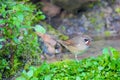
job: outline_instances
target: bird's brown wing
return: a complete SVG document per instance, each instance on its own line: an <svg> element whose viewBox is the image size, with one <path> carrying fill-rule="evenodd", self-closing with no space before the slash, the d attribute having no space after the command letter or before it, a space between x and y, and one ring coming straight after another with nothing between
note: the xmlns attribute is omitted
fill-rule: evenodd
<svg viewBox="0 0 120 80"><path fill-rule="evenodd" d="M62 41L63 44L69 46L73 46L77 44L71 40L66 40L68 41Z"/></svg>

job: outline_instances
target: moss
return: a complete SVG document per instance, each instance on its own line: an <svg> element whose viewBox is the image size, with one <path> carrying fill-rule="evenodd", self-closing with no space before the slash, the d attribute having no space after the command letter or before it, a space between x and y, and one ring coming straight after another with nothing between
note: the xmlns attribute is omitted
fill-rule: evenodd
<svg viewBox="0 0 120 80"><path fill-rule="evenodd" d="M105 31L104 33L106 37L110 37L111 35L110 31Z"/></svg>
<svg viewBox="0 0 120 80"><path fill-rule="evenodd" d="M62 35L58 37L62 40L66 40L70 38L69 37L64 35Z"/></svg>
<svg viewBox="0 0 120 80"><path fill-rule="evenodd" d="M45 28L46 28L47 32L48 33L53 35L57 37L62 40L66 40L70 38L69 37L61 33L57 30L53 28L54 27L50 25L45 23L42 23Z"/></svg>
<svg viewBox="0 0 120 80"><path fill-rule="evenodd" d="M115 11L115 12L120 13L120 8L116 8Z"/></svg>

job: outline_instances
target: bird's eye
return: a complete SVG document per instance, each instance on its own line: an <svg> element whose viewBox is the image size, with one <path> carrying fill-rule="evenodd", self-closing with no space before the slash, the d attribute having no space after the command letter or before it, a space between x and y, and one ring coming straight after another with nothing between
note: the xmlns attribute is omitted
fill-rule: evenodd
<svg viewBox="0 0 120 80"><path fill-rule="evenodd" d="M89 39L84 39L85 42L89 41Z"/></svg>
<svg viewBox="0 0 120 80"><path fill-rule="evenodd" d="M85 43L85 44L89 46L90 44L90 40L88 39L84 39Z"/></svg>

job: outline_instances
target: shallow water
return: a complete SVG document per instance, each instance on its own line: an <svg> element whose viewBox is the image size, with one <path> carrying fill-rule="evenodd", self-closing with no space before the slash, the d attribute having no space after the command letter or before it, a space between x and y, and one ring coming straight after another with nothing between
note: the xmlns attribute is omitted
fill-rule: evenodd
<svg viewBox="0 0 120 80"><path fill-rule="evenodd" d="M94 56L95 57L102 54L103 47L104 48L108 47L106 48L110 47L117 48L115 49L120 50L120 39L116 39L118 40L105 40L93 41L91 44L91 45L86 52L81 55L78 55L78 58L79 60L85 58L89 57L93 57ZM73 54L67 53L58 54L61 55L53 58L51 58L47 59L48 64L49 63L62 60L71 59L75 59L75 55ZM63 55L62 56L62 57L59 56Z"/></svg>

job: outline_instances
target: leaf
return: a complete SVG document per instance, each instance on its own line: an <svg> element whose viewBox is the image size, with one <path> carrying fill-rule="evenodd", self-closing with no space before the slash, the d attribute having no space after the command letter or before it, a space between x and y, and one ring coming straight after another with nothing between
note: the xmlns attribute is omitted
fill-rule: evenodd
<svg viewBox="0 0 120 80"><path fill-rule="evenodd" d="M0 49L2 49L3 45L0 45Z"/></svg>
<svg viewBox="0 0 120 80"><path fill-rule="evenodd" d="M76 80L81 80L79 76L78 77L77 75Z"/></svg>
<svg viewBox="0 0 120 80"><path fill-rule="evenodd" d="M22 23L19 22L17 17L13 17L12 19L13 19L12 23L18 27L16 28L20 27L20 24ZM12 25L11 27L13 27Z"/></svg>
<svg viewBox="0 0 120 80"><path fill-rule="evenodd" d="M18 12L17 14L16 12L18 20L21 22L23 22L24 18L24 16L22 12Z"/></svg>
<svg viewBox="0 0 120 80"><path fill-rule="evenodd" d="M111 54L112 53L114 52L112 51L118 51L114 48L110 47Z"/></svg>
<svg viewBox="0 0 120 80"><path fill-rule="evenodd" d="M3 37L1 40L0 38L0 42L5 41L5 39Z"/></svg>
<svg viewBox="0 0 120 80"><path fill-rule="evenodd" d="M114 51L113 54L114 54L113 58L117 59L120 58L120 52L118 51Z"/></svg>
<svg viewBox="0 0 120 80"><path fill-rule="evenodd" d="M22 25L21 28L31 28L31 26L26 25Z"/></svg>
<svg viewBox="0 0 120 80"><path fill-rule="evenodd" d="M36 71L38 69L36 67L32 66L30 66L30 70Z"/></svg>
<svg viewBox="0 0 120 80"><path fill-rule="evenodd" d="M110 64L109 62L109 65L108 65L110 69L116 69L116 60L114 61L113 59Z"/></svg>
<svg viewBox="0 0 120 80"><path fill-rule="evenodd" d="M26 79L25 78L21 76L15 79L16 80L28 80Z"/></svg>
<svg viewBox="0 0 120 80"><path fill-rule="evenodd" d="M31 9L29 7L25 6L24 5L22 9L25 11L31 11Z"/></svg>
<svg viewBox="0 0 120 80"><path fill-rule="evenodd" d="M109 55L109 51L108 48L104 48L102 52L103 54L108 55Z"/></svg>
<svg viewBox="0 0 120 80"><path fill-rule="evenodd" d="M51 80L51 75L47 75L47 77L46 75L44 80Z"/></svg>
<svg viewBox="0 0 120 80"><path fill-rule="evenodd" d="M38 17L42 20L43 20L47 17L45 15L41 15Z"/></svg>
<svg viewBox="0 0 120 80"><path fill-rule="evenodd" d="M65 77L64 80L69 80L68 77Z"/></svg>
<svg viewBox="0 0 120 80"><path fill-rule="evenodd" d="M33 75L33 70L31 70L27 72L27 75L30 79Z"/></svg>
<svg viewBox="0 0 120 80"><path fill-rule="evenodd" d="M27 73L24 69L22 73L25 75L27 74Z"/></svg>
<svg viewBox="0 0 120 80"><path fill-rule="evenodd" d="M36 14L36 15L43 14L43 12L42 11L38 11Z"/></svg>
<svg viewBox="0 0 120 80"><path fill-rule="evenodd" d="M100 71L104 69L104 67L100 66L98 68L99 72Z"/></svg>
<svg viewBox="0 0 120 80"><path fill-rule="evenodd" d="M29 80L38 80L38 78L34 77L31 79Z"/></svg>
<svg viewBox="0 0 120 80"><path fill-rule="evenodd" d="M5 20L0 19L0 24L5 24Z"/></svg>
<svg viewBox="0 0 120 80"><path fill-rule="evenodd" d="M120 52L118 51L114 48L110 47L110 52L111 52L114 59L116 59L120 58Z"/></svg>
<svg viewBox="0 0 120 80"><path fill-rule="evenodd" d="M46 33L46 30L40 25L36 25L34 28L36 32L45 33Z"/></svg>
<svg viewBox="0 0 120 80"><path fill-rule="evenodd" d="M20 42L18 38L17 40L16 36L13 40L14 40L14 42L18 44Z"/></svg>

